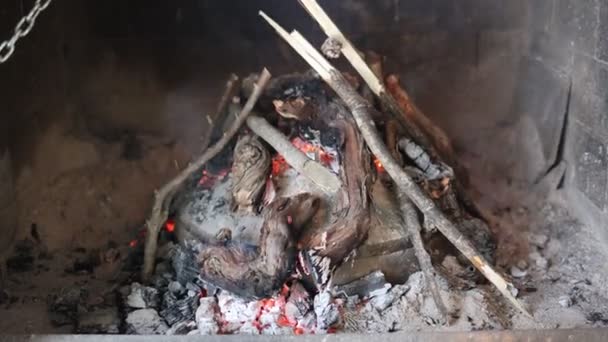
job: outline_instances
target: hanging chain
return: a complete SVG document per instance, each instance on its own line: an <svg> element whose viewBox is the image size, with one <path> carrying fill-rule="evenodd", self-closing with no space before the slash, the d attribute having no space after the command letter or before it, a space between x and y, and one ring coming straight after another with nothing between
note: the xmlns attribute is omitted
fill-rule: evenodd
<svg viewBox="0 0 608 342"><path fill-rule="evenodd" d="M18 23L15 28L13 36L8 40L5 41L0 44L0 64L4 63L10 58L14 51L15 45L19 39L26 36L34 26L37 16L49 6L52 0L36 0L34 6L27 16L23 17Z"/></svg>

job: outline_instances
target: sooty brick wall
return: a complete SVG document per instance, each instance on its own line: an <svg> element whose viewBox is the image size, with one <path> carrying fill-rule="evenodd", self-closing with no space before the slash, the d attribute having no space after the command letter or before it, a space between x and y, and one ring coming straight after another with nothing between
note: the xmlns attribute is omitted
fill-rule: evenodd
<svg viewBox="0 0 608 342"><path fill-rule="evenodd" d="M608 211L608 69L608 0L536 0L530 2L530 20L531 36L529 58L530 63L536 62L545 74L565 79L561 87L568 90L568 102L563 114L567 123L565 132L564 151L563 157L569 164L566 179L575 197L594 207L605 216ZM546 84L542 78L527 80L541 87L553 88L556 84ZM559 117L558 111L553 117Z"/></svg>

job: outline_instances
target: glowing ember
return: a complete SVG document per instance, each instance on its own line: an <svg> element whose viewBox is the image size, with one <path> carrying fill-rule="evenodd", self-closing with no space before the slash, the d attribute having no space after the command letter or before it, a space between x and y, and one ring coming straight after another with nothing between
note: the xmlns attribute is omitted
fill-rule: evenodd
<svg viewBox="0 0 608 342"><path fill-rule="evenodd" d="M336 160L336 156L326 151L322 147L306 141L298 137L296 137L290 141L294 146L304 153L310 158L321 163L323 166L330 166ZM283 156L276 154L272 160L271 174L275 177L280 175L286 171L290 167Z"/></svg>
<svg viewBox="0 0 608 342"><path fill-rule="evenodd" d="M138 242L137 240L133 240L129 242L129 247L134 248L137 246Z"/></svg>
<svg viewBox="0 0 608 342"><path fill-rule="evenodd" d="M223 180L230 171L230 169L226 169L221 171L216 174L213 174L205 170L202 171L202 175L199 181L199 185L209 188L213 186L217 181L219 181Z"/></svg>
<svg viewBox="0 0 608 342"><path fill-rule="evenodd" d="M172 233L175 231L175 223L172 219L168 219L165 224L165 228L167 232Z"/></svg>
<svg viewBox="0 0 608 342"><path fill-rule="evenodd" d="M383 173L385 170L381 162L378 158L374 156L373 158L373 162L376 169L378 173Z"/></svg>
<svg viewBox="0 0 608 342"><path fill-rule="evenodd" d="M271 170L272 172L272 176L277 176L281 174L289 168L289 166L281 155L278 154L273 157L272 162Z"/></svg>

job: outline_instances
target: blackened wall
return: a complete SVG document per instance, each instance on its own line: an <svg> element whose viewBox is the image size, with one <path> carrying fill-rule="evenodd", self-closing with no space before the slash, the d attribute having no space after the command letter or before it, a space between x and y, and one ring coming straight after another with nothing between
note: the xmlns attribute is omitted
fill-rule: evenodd
<svg viewBox="0 0 608 342"><path fill-rule="evenodd" d="M608 21L608 0L538 0L529 2L530 10L531 44L527 63L539 76L526 80L535 86L548 88L550 93L555 94L554 105L546 107L559 109L566 94L568 99L566 115L567 124L565 134L563 157L568 163L566 179L573 206L582 209L583 217L605 216L608 211ZM549 120L550 114L542 120Z"/></svg>
<svg viewBox="0 0 608 342"><path fill-rule="evenodd" d="M608 95L608 0L364 0L342 1L319 0L360 49L375 49L388 57L387 68L398 73L422 109L445 128L458 146L495 159L487 161L506 176L530 182L538 181L563 160L568 164L564 186L589 215L608 216L608 118L605 111ZM0 147L10 146L16 169L23 164L36 146L36 135L62 116L74 123L75 133L83 126L107 138L123 128L188 140L194 153L201 132L200 115L213 108L228 72L248 73L267 65L276 73L301 69L306 67L255 14L263 8L288 28L296 28L320 44L322 33L294 0L226 1L207 0L147 1L101 0L97 1L57 0L41 16L31 35L21 41L9 63L0 65L0 98L2 102ZM5 0L0 5L0 36L7 38L18 19L30 8L33 0ZM516 148L505 150L506 143L496 138L494 129L504 127L515 133Z"/></svg>

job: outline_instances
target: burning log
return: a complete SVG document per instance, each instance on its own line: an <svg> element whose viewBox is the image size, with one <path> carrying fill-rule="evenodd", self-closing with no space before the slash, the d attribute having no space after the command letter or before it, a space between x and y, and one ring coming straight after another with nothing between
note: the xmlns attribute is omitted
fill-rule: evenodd
<svg viewBox="0 0 608 342"><path fill-rule="evenodd" d="M259 246L255 247L234 241L230 241L223 245L208 245L204 246L198 257L202 279L207 282L245 298L262 298L270 296L282 286L293 269L296 253L296 241L302 229L316 213L320 205L320 199L304 192L292 198L279 198L264 209L264 222L262 229Z"/></svg>
<svg viewBox="0 0 608 342"><path fill-rule="evenodd" d="M285 161L297 171L308 178L322 190L329 194L333 194L337 192L342 188L339 179L327 169L318 163L308 157L294 146L285 136L261 117L252 116L247 119L247 126L255 133L271 145L285 160Z"/></svg>
<svg viewBox="0 0 608 342"><path fill-rule="evenodd" d="M370 170L370 159L362 139L357 130L354 123L345 117L341 117L335 123L344 134L345 139L343 165L341 176L344 185L338 197L338 202L334 210L337 214L333 223L322 229L309 232L301 239L300 244L303 248L313 252L315 257L330 258L330 267L341 263L366 237L370 222L370 216L367 190ZM342 115L347 114L346 109L340 105Z"/></svg>
<svg viewBox="0 0 608 342"><path fill-rule="evenodd" d="M221 139L208 149L196 160L174 178L155 193L155 199L151 214L146 223L147 233L144 254L144 263L142 271L142 279L148 280L154 269L154 263L157 247L158 239L158 235L162 226L168 218L169 208L174 196L192 174L197 171L208 161L221 152L238 131L249 115L271 76L267 69L264 69L261 74L252 94L229 130L224 133Z"/></svg>
<svg viewBox="0 0 608 342"><path fill-rule="evenodd" d="M253 212L263 192L265 186L265 182L270 170L271 162L270 154L256 136L250 135L243 135L238 141L234 150L234 158L232 170L233 189L232 187L233 206L238 210Z"/></svg>
<svg viewBox="0 0 608 342"><path fill-rule="evenodd" d="M394 159L380 137L372 118L372 113L376 110L359 95L337 70L297 31L288 32L262 12L259 12L263 17L277 32L284 40L292 46L326 82L347 105L368 146L374 155L378 158L401 192L406 194L424 215L428 223L436 228L491 282L495 285L500 292L519 310L528 316L532 317L515 297L513 292L515 288L500 275L476 249L467 237L460 232L456 227ZM384 91L384 86L376 77L320 6L313 0L301 0L301 2L331 38L339 38L342 45L342 51L374 91L391 99ZM425 147L429 146L427 139L422 135L408 129L408 133L418 142L425 141L421 145Z"/></svg>

